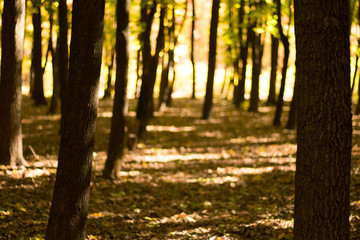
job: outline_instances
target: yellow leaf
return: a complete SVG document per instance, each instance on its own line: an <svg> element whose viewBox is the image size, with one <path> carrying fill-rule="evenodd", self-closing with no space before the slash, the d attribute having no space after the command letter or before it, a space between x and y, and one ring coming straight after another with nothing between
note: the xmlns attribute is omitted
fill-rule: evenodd
<svg viewBox="0 0 360 240"><path fill-rule="evenodd" d="M15 207L19 210L25 212L27 211L20 203L16 203Z"/></svg>
<svg viewBox="0 0 360 240"><path fill-rule="evenodd" d="M285 233L283 233L279 235L278 238L278 239L282 239L285 235Z"/></svg>

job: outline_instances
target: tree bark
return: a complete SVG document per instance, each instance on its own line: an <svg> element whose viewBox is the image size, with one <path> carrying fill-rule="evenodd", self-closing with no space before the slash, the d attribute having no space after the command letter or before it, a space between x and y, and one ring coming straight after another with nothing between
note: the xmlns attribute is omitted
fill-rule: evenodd
<svg viewBox="0 0 360 240"><path fill-rule="evenodd" d="M277 7L278 23L278 27L280 35L281 41L284 47L284 56L283 60L282 73L281 84L278 98L277 103L275 115L273 125L276 126L280 126L281 124L281 119L283 104L283 98L285 90L286 78L289 56L289 44L288 37L284 35L281 20L281 2L280 0L276 0Z"/></svg>
<svg viewBox="0 0 360 240"><path fill-rule="evenodd" d="M111 92L113 87L112 86L112 76L114 64L115 55L115 51L113 48L111 51L111 56L110 63L107 64L108 70L107 81L107 85L105 90L104 93L103 99L110 98L111 96Z"/></svg>
<svg viewBox="0 0 360 240"><path fill-rule="evenodd" d="M202 119L208 119L210 116L213 103L213 92L216 63L217 31L219 16L219 14L220 0L213 0L212 9L211 23L210 30L209 56L208 59L208 72L206 88L206 92L205 99L203 107Z"/></svg>
<svg viewBox="0 0 360 240"><path fill-rule="evenodd" d="M47 105L46 100L44 95L43 78L44 70L42 66L42 47L41 40L42 42L41 30L42 32L41 23L41 8L37 2L33 1L33 6L35 11L32 15L33 27L34 31L33 32L33 42L34 48L33 46L34 76L34 87L32 96L36 105Z"/></svg>
<svg viewBox="0 0 360 240"><path fill-rule="evenodd" d="M299 93L299 109L297 129L297 143L298 141L295 180L295 213L294 240L307 239L327 240L334 239L349 239L350 174L352 126L351 105L350 70L349 16L349 1L336 0L332 1L322 0L315 1L295 0L295 6L296 66L298 74L297 82Z"/></svg>
<svg viewBox="0 0 360 240"><path fill-rule="evenodd" d="M52 32L53 26L53 14L49 12L49 16L50 32L48 48L51 53L52 57L53 85L53 92L51 100L50 108L49 109L49 113L53 114L57 114L61 112L61 107L60 90L60 86L58 66L58 57L53 46Z"/></svg>
<svg viewBox="0 0 360 240"><path fill-rule="evenodd" d="M59 33L56 53L57 57L58 71L58 76L60 84L61 111L62 115L65 113L66 105L68 90L67 91L68 81L68 30L67 9L66 0L59 0L58 14L59 18ZM61 120L61 127L63 124L63 117Z"/></svg>
<svg viewBox="0 0 360 240"><path fill-rule="evenodd" d="M137 118L139 121L139 127L137 135L139 139L143 138L146 131L146 127L148 123L153 116L153 112L154 104L153 97L154 87L156 80L157 70L159 59L159 55L164 46L164 19L166 11L166 6L162 6L161 9L159 23L159 30L157 38L156 47L153 57L150 53L150 61L147 66L150 68L147 71L146 78L143 78L139 100L138 104L137 113ZM156 5L156 2L152 3Z"/></svg>
<svg viewBox="0 0 360 240"><path fill-rule="evenodd" d="M25 25L25 0L5 0L2 17L2 25L1 44L2 48L1 59L6 60L1 62L0 98L0 164L15 166L18 165L27 164L23 158L22 139L21 114L22 92L21 94L22 80L22 70L23 48Z"/></svg>
<svg viewBox="0 0 360 240"><path fill-rule="evenodd" d="M279 39L271 35L271 68L269 86L269 92L267 102L268 105L275 105L276 101L276 80L277 76L278 60L278 53L279 43Z"/></svg>
<svg viewBox="0 0 360 240"><path fill-rule="evenodd" d="M126 120L128 108L127 90L128 74L129 50L129 40L130 36L129 21L129 12L130 0L118 0L116 10L117 20L116 43L116 62L118 63L116 69L115 95L114 99L113 112L109 145L107 158L103 172L103 176L107 178L112 178L112 179L120 177L121 163L123 152L125 139L126 125Z"/></svg>
<svg viewBox="0 0 360 240"><path fill-rule="evenodd" d="M46 236L46 240L55 239L69 239L78 240L86 238L86 223L89 197L92 159L97 112L98 98L98 91L102 52L104 13L105 0L75 0L73 4L72 27L72 34L70 58L69 80L72 84L68 95L69 99L63 115L63 122L56 179Z"/></svg>
<svg viewBox="0 0 360 240"><path fill-rule="evenodd" d="M256 32L253 32L254 40L252 46L252 58L253 62L252 73L252 81L250 97L250 103L248 111L251 112L257 112L258 110L259 94L259 86L261 70L261 64L263 52L263 46L261 42L261 34Z"/></svg>
<svg viewBox="0 0 360 240"><path fill-rule="evenodd" d="M191 35L191 45L190 54L190 58L192 65L192 97L190 98L195 99L196 97L196 67L194 55L194 51L195 33L196 15L195 4L195 0L192 0L192 16Z"/></svg>

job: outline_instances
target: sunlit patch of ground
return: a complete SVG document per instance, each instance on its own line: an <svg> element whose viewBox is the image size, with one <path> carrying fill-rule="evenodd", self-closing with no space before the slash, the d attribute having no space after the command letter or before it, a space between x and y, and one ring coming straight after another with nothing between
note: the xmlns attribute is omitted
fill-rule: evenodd
<svg viewBox="0 0 360 240"><path fill-rule="evenodd" d="M228 239L292 239L293 233L294 184L296 148L295 131L271 127L275 107L261 106L259 113L250 113L242 109L236 110L229 102L217 99L214 106L213 118L208 121L200 120L202 100L175 99L172 107L156 113L148 127L145 141L139 143L134 151L125 151L120 178L116 180L108 180L101 177L106 156L110 127L112 104L110 99L100 101L96 136L88 220L87 239L209 239L213 240ZM24 154L29 163L28 167L11 168L0 167L0 239L43 239L48 217L57 163L58 144L60 140L59 131L59 116L47 115L47 107L34 108L29 99L25 97L23 119L24 143ZM357 115L354 119L353 154L353 164L351 182L351 223L352 239L360 239L360 133L360 119ZM136 102L130 100L130 116L134 119ZM283 120L285 121L288 108L286 106Z"/></svg>

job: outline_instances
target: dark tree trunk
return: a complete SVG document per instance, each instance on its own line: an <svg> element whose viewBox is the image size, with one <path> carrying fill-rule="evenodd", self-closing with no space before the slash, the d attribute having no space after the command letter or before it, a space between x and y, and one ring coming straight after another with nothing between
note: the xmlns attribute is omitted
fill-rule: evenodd
<svg viewBox="0 0 360 240"><path fill-rule="evenodd" d="M289 44L288 37L284 35L281 20L281 2L280 0L276 0L277 8L277 13L279 21L278 22L278 27L281 39L281 41L284 47L284 57L283 62L282 73L281 84L278 98L276 108L275 116L273 124L275 126L280 126L281 124L281 119L283 104L283 98L285 90L286 77L288 65L289 55Z"/></svg>
<svg viewBox="0 0 360 240"><path fill-rule="evenodd" d="M137 112L137 118L139 121L139 127L137 135L139 139L143 138L146 131L146 127L153 115L153 110L154 106L153 97L154 87L156 80L156 75L159 59L159 55L164 46L164 19L166 11L166 6L162 6L160 14L159 29L154 56L150 55L150 62L146 64L148 68L145 76L145 68L144 71L141 89L138 105ZM156 2L152 3L156 5ZM145 65L145 62L142 63Z"/></svg>
<svg viewBox="0 0 360 240"><path fill-rule="evenodd" d="M53 43L52 34L50 34L49 39L49 43L48 47L50 52L51 52L52 57L53 85L53 92L51 100L50 108L49 109L49 113L53 114L57 114L61 112L60 86L58 66L58 57L53 46ZM49 12L50 18L50 33L52 33L53 25L53 14Z"/></svg>
<svg viewBox="0 0 360 240"><path fill-rule="evenodd" d="M25 0L14 0L16 1L5 0L2 16L1 53L1 59L6 60L1 62L0 98L0 164L15 166L18 165L27 164L23 158L22 139L21 114L22 92L21 94L22 80L22 70L23 48L25 25Z"/></svg>
<svg viewBox="0 0 360 240"><path fill-rule="evenodd" d="M236 64L238 78L238 82L236 86L234 84L234 92L233 101L236 108L239 108L242 101L244 101L244 97L246 72L247 53L248 49L247 45L247 41L244 41L243 36L243 26L245 15L245 0L241 0L238 14L239 22L238 35L240 44L239 55L237 59ZM239 63L241 60L241 67L239 67Z"/></svg>
<svg viewBox="0 0 360 240"><path fill-rule="evenodd" d="M111 97L112 85L112 77L114 62L115 54L115 50L112 50L111 53L111 57L110 62L107 67L108 67L107 84L106 89L105 89L103 98L105 99Z"/></svg>
<svg viewBox="0 0 360 240"><path fill-rule="evenodd" d="M263 52L263 46L261 42L261 34L256 32L253 32L254 36L254 40L252 46L252 60L253 64L252 69L252 80L250 98L250 103L248 111L251 112L257 112L258 110L259 94L259 83L261 71L261 63Z"/></svg>
<svg viewBox="0 0 360 240"><path fill-rule="evenodd" d="M68 30L67 9L66 0L59 0L58 14L59 20L59 34L57 44L57 48L56 52L57 58L57 62L58 76L60 84L61 111L62 115L65 111L68 91L67 89L68 83ZM63 117L61 120L61 126L63 123Z"/></svg>
<svg viewBox="0 0 360 240"><path fill-rule="evenodd" d="M169 54L169 73L171 72L172 73L172 77L171 82L169 79L169 88L167 96L166 105L166 106L170 106L171 104L172 99L172 95L176 78L175 63L174 55L175 57L174 51L177 44L178 38L185 24L185 22L187 14L188 0L186 0L185 3L185 8L183 18L177 35L175 35L175 23L176 25L175 16L175 9L174 7L172 12L173 20L173 24L170 29L170 35L171 33L170 41L173 41L174 46L175 47L170 49Z"/></svg>
<svg viewBox="0 0 360 240"><path fill-rule="evenodd" d="M194 55L194 50L195 32L196 15L195 4L195 0L192 0L192 16L191 35L191 45L190 54L190 58L192 65L192 97L190 98L195 99L196 97L196 69Z"/></svg>
<svg viewBox="0 0 360 240"><path fill-rule="evenodd" d="M168 49L166 49L163 54L162 59L162 68L161 79L160 83L159 96L158 109L161 110L165 107L165 101L168 94L169 88L169 64Z"/></svg>
<svg viewBox="0 0 360 240"><path fill-rule="evenodd" d="M279 43L279 39L271 35L271 69L269 85L269 92L267 102L268 105L275 105L276 101L276 80L277 76L278 60L278 53Z"/></svg>
<svg viewBox="0 0 360 240"><path fill-rule="evenodd" d="M213 89L216 64L216 59L217 31L219 16L219 12L220 0L213 0L212 7L212 11L210 31L209 49L208 66L208 72L206 88L206 92L205 99L203 107L202 119L206 119L210 118L213 101Z"/></svg>
<svg viewBox="0 0 360 240"><path fill-rule="evenodd" d="M357 103L355 111L355 115L359 115L360 113L360 76L359 74L358 89L358 103Z"/></svg>
<svg viewBox="0 0 360 240"><path fill-rule="evenodd" d="M332 239L349 239L350 173L352 128L350 74L349 14L349 1L336 0L332 1L322 0L315 1L295 0L295 6L296 66L298 73L297 81L299 94L297 134L297 153L295 183L295 213L294 240L307 239L327 240Z"/></svg>
<svg viewBox="0 0 360 240"><path fill-rule="evenodd" d="M129 40L130 36L129 21L129 10L130 0L118 0L116 10L117 21L116 40L116 61L117 63L116 71L115 94L113 109L113 115L111 125L110 141L109 142L108 155L103 172L103 176L107 178L117 178L120 176L121 164L124 146L126 125L126 120L128 108L127 90L128 74L129 50Z"/></svg>
<svg viewBox="0 0 360 240"><path fill-rule="evenodd" d="M247 32L245 44L242 45L240 51L240 57L242 66L241 69L241 77L239 78L239 82L237 88L238 88L237 92L237 101L235 105L239 107L241 102L245 101L245 92L246 72L247 66L248 52L249 46L252 46L254 39L254 33L251 28L252 27L247 27Z"/></svg>
<svg viewBox="0 0 360 240"><path fill-rule="evenodd" d="M136 117L139 122L138 126L142 121L144 125L145 120L151 118L148 116L149 112L147 109L151 109L152 105L152 92L150 79L151 57L152 59L151 50L151 44L150 37L152 25L157 8L157 3L155 0L152 4L150 8L148 7L146 1L142 0L141 8L141 23L145 24L145 28L140 37L141 42L142 46L142 78L140 90L140 94L137 108ZM141 126L137 130L136 134L138 137L143 134L143 130L146 126L140 131ZM149 12L148 14L148 9L150 9Z"/></svg>
<svg viewBox="0 0 360 240"><path fill-rule="evenodd" d="M98 88L100 75L103 35L104 13L105 0L90 0L84 1L75 0L73 3L72 30L69 77L72 86L69 90L67 105L63 114L63 119L57 173L49 219L46 235L46 240L55 239L66 239L78 240L86 238L86 223L89 197L92 159L97 112L98 98Z"/></svg>
<svg viewBox="0 0 360 240"><path fill-rule="evenodd" d="M46 100L44 94L43 80L43 76L44 70L42 66L42 48L41 43L42 39L41 34L42 29L41 28L41 7L35 2L33 2L33 6L35 11L32 15L33 27L34 31L33 32L33 55L34 77L34 86L32 96L36 105L46 105Z"/></svg>

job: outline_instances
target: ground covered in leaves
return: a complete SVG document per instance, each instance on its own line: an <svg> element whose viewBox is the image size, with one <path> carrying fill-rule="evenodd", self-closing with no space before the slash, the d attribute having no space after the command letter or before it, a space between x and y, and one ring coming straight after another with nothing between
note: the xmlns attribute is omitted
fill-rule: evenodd
<svg viewBox="0 0 360 240"><path fill-rule="evenodd" d="M212 119L208 121L200 120L202 104L201 100L175 99L172 107L160 113L156 113L147 130L146 140L138 144L135 150L126 152L123 163L123 168L120 180L109 180L101 178L101 173L106 157L112 108L111 100L100 100L94 157L87 231L88 239L265 239L292 239L293 232L294 183L296 145L295 140L295 131L271 127L274 107L261 106L258 114L234 109L230 102L223 100L216 100ZM47 115L47 107L35 108L29 98L25 97L23 107L24 154L30 166L16 169L0 166L0 239L43 239L48 217L55 177L59 139L59 115ZM353 163L351 182L351 239L360 239L360 118L354 116ZM134 118L136 101L132 100L130 106L130 118Z"/></svg>

